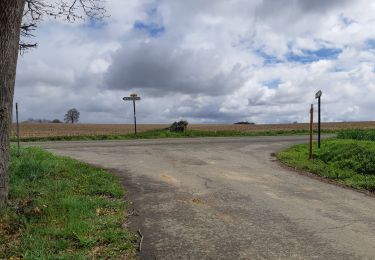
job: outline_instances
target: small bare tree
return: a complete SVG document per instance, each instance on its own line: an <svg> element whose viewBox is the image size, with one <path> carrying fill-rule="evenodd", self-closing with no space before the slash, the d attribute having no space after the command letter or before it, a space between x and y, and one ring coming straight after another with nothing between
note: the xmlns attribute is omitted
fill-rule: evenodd
<svg viewBox="0 0 375 260"><path fill-rule="evenodd" d="M77 109L73 108L68 110L64 117L64 121L67 123L69 123L73 124L78 122L79 121L80 113Z"/></svg>
<svg viewBox="0 0 375 260"><path fill-rule="evenodd" d="M104 0L4 0L0 0L0 209L5 206L8 196L9 173L8 170L9 163L10 133L12 118L12 112L18 54L19 50L23 50L37 46L37 43L24 42L25 37L33 37L32 33L37 27L39 22L43 19L47 17L59 18L71 22L81 19L87 18L92 19L101 19L105 17Z"/></svg>

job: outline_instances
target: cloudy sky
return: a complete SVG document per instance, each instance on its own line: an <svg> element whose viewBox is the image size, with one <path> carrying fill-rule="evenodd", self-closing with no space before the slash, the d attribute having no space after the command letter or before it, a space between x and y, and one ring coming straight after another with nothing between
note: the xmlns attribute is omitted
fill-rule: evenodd
<svg viewBox="0 0 375 260"><path fill-rule="evenodd" d="M62 119L67 109L74 107L81 111L81 123L132 123L132 105L122 101L122 97L136 92L143 98L137 105L139 123L169 123L178 119L185 119L192 123L231 123L244 120L261 123L307 122L310 103L315 103L314 94L320 88L323 92L323 119L331 121L375 120L375 2L366 0L195 0L107 0L106 5L110 16L102 22L85 21L72 24L46 19L35 32L39 47L21 56L19 60L15 99L20 105L21 121L30 118Z"/></svg>

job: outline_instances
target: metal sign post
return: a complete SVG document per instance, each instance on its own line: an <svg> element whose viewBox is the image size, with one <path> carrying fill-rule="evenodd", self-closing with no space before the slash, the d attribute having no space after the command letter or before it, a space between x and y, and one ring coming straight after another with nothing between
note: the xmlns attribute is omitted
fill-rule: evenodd
<svg viewBox="0 0 375 260"><path fill-rule="evenodd" d="M321 101L322 91L320 90L315 94L315 98L318 99L318 147L320 150L321 144Z"/></svg>
<svg viewBox="0 0 375 260"><path fill-rule="evenodd" d="M133 101L134 120L134 129L135 135L137 134L137 130L136 115L135 101L139 101L142 99L136 94L132 94L128 97L124 97L123 100L126 101Z"/></svg>

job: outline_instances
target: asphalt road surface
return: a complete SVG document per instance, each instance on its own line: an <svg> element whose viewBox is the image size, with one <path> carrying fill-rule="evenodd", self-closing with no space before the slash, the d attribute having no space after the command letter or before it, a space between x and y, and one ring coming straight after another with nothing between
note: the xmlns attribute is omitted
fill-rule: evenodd
<svg viewBox="0 0 375 260"><path fill-rule="evenodd" d="M307 141L306 137L289 137L217 138L144 140L136 141L72 142L41 143L37 144L59 155L66 155L110 170L119 176L128 192L128 198L135 210L129 218L130 226L134 231L139 229L143 236L141 251L140 255L142 259L375 259L375 198L352 190L343 188L308 177L286 169L280 166L271 154L293 144Z"/></svg>

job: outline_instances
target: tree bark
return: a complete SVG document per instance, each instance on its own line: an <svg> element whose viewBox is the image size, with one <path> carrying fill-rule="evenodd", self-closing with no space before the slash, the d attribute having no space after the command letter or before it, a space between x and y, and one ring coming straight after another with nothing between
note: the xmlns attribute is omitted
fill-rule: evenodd
<svg viewBox="0 0 375 260"><path fill-rule="evenodd" d="M20 30L25 2L25 0L0 0L0 208L3 208L6 204L8 196L10 147L10 132L12 120L12 112L16 73L20 36Z"/></svg>

